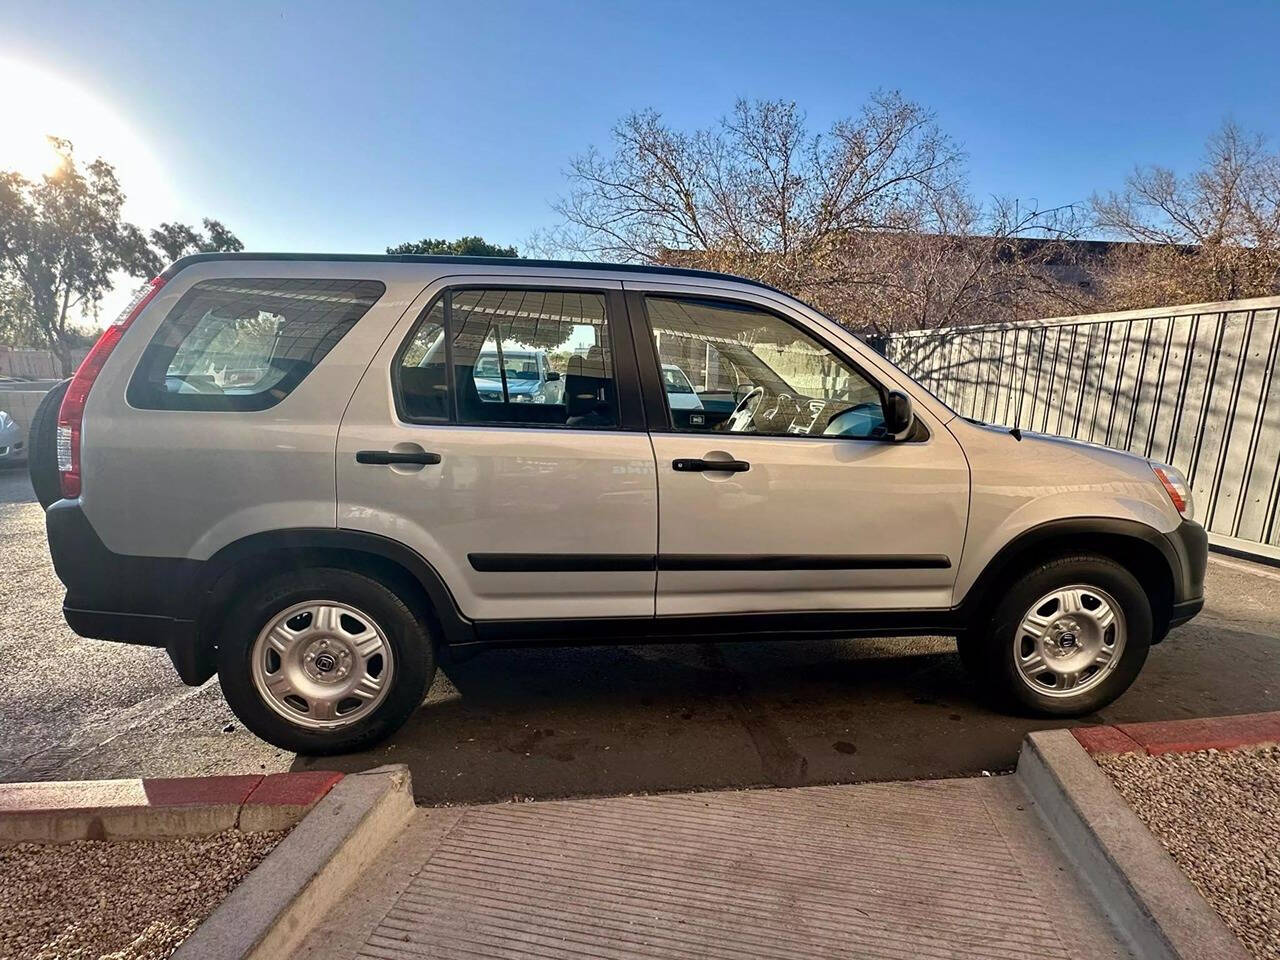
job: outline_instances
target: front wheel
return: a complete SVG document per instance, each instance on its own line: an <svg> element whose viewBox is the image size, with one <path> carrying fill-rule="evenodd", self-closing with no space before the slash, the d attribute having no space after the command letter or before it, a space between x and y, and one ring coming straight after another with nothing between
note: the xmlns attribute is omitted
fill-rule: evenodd
<svg viewBox="0 0 1280 960"><path fill-rule="evenodd" d="M1147 656L1153 633L1153 618L1149 599L1140 584L1127 570L1105 557L1078 554L1043 563L1016 581L998 602L987 628L962 638L964 664L986 688L1001 701L1016 708L1045 716L1079 716L1094 712L1118 698L1135 680Z"/></svg>
<svg viewBox="0 0 1280 960"><path fill-rule="evenodd" d="M273 745L302 754L330 754L365 749L395 732L421 704L436 667L431 643L422 623L399 596L375 580L340 569L312 569L283 574L243 597L228 616L218 643L218 674L225 699L247 728Z"/></svg>

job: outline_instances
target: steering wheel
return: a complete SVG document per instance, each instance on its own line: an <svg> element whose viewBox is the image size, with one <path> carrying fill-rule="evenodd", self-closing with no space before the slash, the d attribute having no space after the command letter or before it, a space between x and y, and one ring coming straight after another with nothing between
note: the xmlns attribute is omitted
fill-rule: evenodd
<svg viewBox="0 0 1280 960"><path fill-rule="evenodd" d="M754 427L754 416L763 402L766 393L762 386L756 386L751 389L735 406L733 411L724 423L724 431L729 432L747 432Z"/></svg>
<svg viewBox="0 0 1280 960"><path fill-rule="evenodd" d="M799 409L799 405L790 393L782 392L775 395L773 405L769 410L763 412L762 416L764 420L768 421L776 419L782 406L784 400L790 400L795 408L796 413Z"/></svg>

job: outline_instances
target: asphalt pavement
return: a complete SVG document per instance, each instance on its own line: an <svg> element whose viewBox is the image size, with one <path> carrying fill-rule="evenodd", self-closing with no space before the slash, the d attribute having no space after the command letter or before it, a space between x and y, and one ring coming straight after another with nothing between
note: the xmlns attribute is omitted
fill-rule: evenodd
<svg viewBox="0 0 1280 960"><path fill-rule="evenodd" d="M443 668L420 712L390 741L370 752L313 760L274 749L243 729L227 707L215 680L196 690L181 685L163 651L81 639L70 632L60 614L62 590L49 561L42 516L23 470L0 470L0 778L7 781L236 773L304 769L360 770L393 761L409 764L419 803L439 804L761 786L786 786L966 776L1011 770L1025 732L1064 724L1006 716L987 707L965 677L950 640L929 638L492 651ZM1114 723L1265 711L1280 703L1280 569L1216 557L1209 565L1206 612L1154 649L1138 681L1120 700L1083 723Z"/></svg>

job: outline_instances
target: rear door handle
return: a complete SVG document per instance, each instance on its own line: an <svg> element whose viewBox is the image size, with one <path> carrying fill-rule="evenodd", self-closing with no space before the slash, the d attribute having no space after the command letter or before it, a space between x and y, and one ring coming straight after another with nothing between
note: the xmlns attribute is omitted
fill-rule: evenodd
<svg viewBox="0 0 1280 960"><path fill-rule="evenodd" d="M748 471L750 467L749 462L738 460L715 460L682 458L673 460L671 465L676 472L700 472L717 471L735 473Z"/></svg>
<svg viewBox="0 0 1280 960"><path fill-rule="evenodd" d="M356 461L361 464L382 465L408 464L415 465L432 465L441 463L441 457L438 453L424 451L418 452L411 452L364 450L356 452Z"/></svg>

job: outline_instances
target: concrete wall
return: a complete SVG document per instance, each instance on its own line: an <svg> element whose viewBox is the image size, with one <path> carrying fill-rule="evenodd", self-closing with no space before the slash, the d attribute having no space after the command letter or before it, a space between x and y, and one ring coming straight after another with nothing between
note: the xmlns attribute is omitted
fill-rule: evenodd
<svg viewBox="0 0 1280 960"><path fill-rule="evenodd" d="M1209 530L1213 543L1280 560L1280 384L1274 384L1280 340L1280 297L1236 301L1054 319L1020 324L913 332L889 336L877 346L891 359L962 414L995 423L1066 436L1119 448L1173 464L1187 475L1193 491L1197 517Z"/></svg>
<svg viewBox="0 0 1280 960"><path fill-rule="evenodd" d="M0 344L0 377L11 377L40 380L62 378L60 364L51 352L47 350L15 347ZM73 353L73 359L77 366L88 350L80 350Z"/></svg>
<svg viewBox="0 0 1280 960"><path fill-rule="evenodd" d="M39 403L43 398L48 387L37 390L0 390L0 409L8 413L25 431L29 429L31 420Z"/></svg>
<svg viewBox="0 0 1280 960"><path fill-rule="evenodd" d="M36 408L46 392L61 379L60 365L51 351L27 348L19 348L0 344L0 377L14 377L26 382L6 382L0 379L0 409L8 413L23 429L28 429ZM73 353L73 361L78 365L88 350L80 350Z"/></svg>

